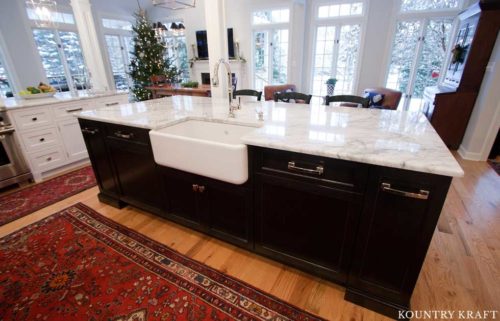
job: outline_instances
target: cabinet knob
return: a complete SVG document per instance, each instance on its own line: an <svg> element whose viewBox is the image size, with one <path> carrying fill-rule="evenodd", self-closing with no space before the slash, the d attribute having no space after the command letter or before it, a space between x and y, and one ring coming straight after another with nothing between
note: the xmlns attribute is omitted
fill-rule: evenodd
<svg viewBox="0 0 500 321"><path fill-rule="evenodd" d="M204 187L206 186L199 186L198 189L199 192L202 193L204 192L206 188Z"/></svg>
<svg viewBox="0 0 500 321"><path fill-rule="evenodd" d="M38 120L38 118L37 117L33 117L32 120L34 122Z"/></svg>
<svg viewBox="0 0 500 321"><path fill-rule="evenodd" d="M45 140L45 138L40 138L39 140L40 142L44 142Z"/></svg>
<svg viewBox="0 0 500 321"><path fill-rule="evenodd" d="M47 156L46 161L51 161L52 159L52 157L48 157Z"/></svg>
<svg viewBox="0 0 500 321"><path fill-rule="evenodd" d="M192 189L194 192L198 192L199 188L199 185L195 184L192 184Z"/></svg>

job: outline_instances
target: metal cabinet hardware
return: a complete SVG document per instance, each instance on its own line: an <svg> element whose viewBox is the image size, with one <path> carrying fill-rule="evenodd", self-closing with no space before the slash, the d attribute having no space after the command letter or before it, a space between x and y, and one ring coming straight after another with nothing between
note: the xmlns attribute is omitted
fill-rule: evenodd
<svg viewBox="0 0 500 321"><path fill-rule="evenodd" d="M95 135L97 133L98 133L99 130L97 129L84 128L83 127L82 132L86 134Z"/></svg>
<svg viewBox="0 0 500 321"><path fill-rule="evenodd" d="M205 186L201 186L203 185L199 186L198 191L201 193L203 193L205 190L206 189Z"/></svg>
<svg viewBox="0 0 500 321"><path fill-rule="evenodd" d="M199 188L199 185L195 184L192 184L192 189L194 192L198 192Z"/></svg>
<svg viewBox="0 0 500 321"><path fill-rule="evenodd" d="M315 169L304 168L302 167L296 166L294 161L289 161L288 164L288 169L290 170L299 172L307 174L312 174L320 176L323 175L324 171L324 167L321 165L317 165Z"/></svg>
<svg viewBox="0 0 500 321"><path fill-rule="evenodd" d="M69 113L74 112L81 111L84 109L82 108L74 108L76 109L70 109L65 111Z"/></svg>
<svg viewBox="0 0 500 321"><path fill-rule="evenodd" d="M429 191L425 190L419 190L419 193L415 193L401 190L392 188L390 183L382 183L381 185L381 189L386 192L401 196L418 199L427 200L429 196Z"/></svg>
<svg viewBox="0 0 500 321"><path fill-rule="evenodd" d="M38 118L37 117L33 117L32 120L34 122L38 120Z"/></svg>
<svg viewBox="0 0 500 321"><path fill-rule="evenodd" d="M118 131L113 134L117 137L119 137L125 139L130 139L134 137L133 133L131 133L125 134L120 131Z"/></svg>
<svg viewBox="0 0 500 321"><path fill-rule="evenodd" d="M44 139L43 137L39 139L40 142L44 142L45 141L45 137Z"/></svg>
<svg viewBox="0 0 500 321"><path fill-rule="evenodd" d="M111 103L107 103L104 105L108 107L111 106L117 105L120 103L118 102L115 102Z"/></svg>
<svg viewBox="0 0 500 321"><path fill-rule="evenodd" d="M47 156L46 161L51 161L52 159L52 157L48 157Z"/></svg>

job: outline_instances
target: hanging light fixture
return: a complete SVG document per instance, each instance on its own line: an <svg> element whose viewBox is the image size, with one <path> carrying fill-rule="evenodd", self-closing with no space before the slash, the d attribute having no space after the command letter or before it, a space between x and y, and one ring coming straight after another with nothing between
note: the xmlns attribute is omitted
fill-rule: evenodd
<svg viewBox="0 0 500 321"><path fill-rule="evenodd" d="M58 15L57 8L57 2L54 0L27 0L26 3L28 8L32 10L33 14L35 15L34 19L37 26L47 28L58 28L57 13Z"/></svg>
<svg viewBox="0 0 500 321"><path fill-rule="evenodd" d="M165 42L165 38L167 37L168 30L166 26L160 22L155 22L157 23L153 23L153 28L155 33L155 37L161 42Z"/></svg>
<svg viewBox="0 0 500 321"><path fill-rule="evenodd" d="M176 10L190 8L194 8L196 5L196 0L152 0L154 6L162 7L168 9L172 10Z"/></svg>

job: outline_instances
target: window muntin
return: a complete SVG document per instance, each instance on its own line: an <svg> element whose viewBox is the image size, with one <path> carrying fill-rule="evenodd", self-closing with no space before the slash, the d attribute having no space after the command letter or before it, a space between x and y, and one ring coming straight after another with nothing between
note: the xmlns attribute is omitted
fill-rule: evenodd
<svg viewBox="0 0 500 321"><path fill-rule="evenodd" d="M422 11L446 10L453 9L459 9L459 0L443 0L439 1L433 0L401 0L401 12Z"/></svg>
<svg viewBox="0 0 500 321"><path fill-rule="evenodd" d="M107 47L109 60L112 72L116 89L120 90L124 90L129 88L130 83L130 79L128 74L129 70L130 58L129 53L132 49L132 45L133 39L131 36L105 35L105 39Z"/></svg>
<svg viewBox="0 0 500 321"><path fill-rule="evenodd" d="M52 16L54 17L54 21L58 23L71 24L75 24L74 18L73 14L69 13L59 12L52 12ZM32 8L26 8L28 17L31 20L39 20L39 17Z"/></svg>
<svg viewBox="0 0 500 321"><path fill-rule="evenodd" d="M102 18L102 23L103 27L110 29L114 29L128 31L132 31L132 24L130 21L115 19Z"/></svg>
<svg viewBox="0 0 500 321"><path fill-rule="evenodd" d="M275 9L273 10L266 10L253 12L252 17L252 23L255 25L276 24L279 23L288 23L290 19L290 9Z"/></svg>
<svg viewBox="0 0 500 321"><path fill-rule="evenodd" d="M318 13L317 18L333 18L351 16L359 16L363 15L363 2L355 2L351 3L343 3L328 5L318 6Z"/></svg>

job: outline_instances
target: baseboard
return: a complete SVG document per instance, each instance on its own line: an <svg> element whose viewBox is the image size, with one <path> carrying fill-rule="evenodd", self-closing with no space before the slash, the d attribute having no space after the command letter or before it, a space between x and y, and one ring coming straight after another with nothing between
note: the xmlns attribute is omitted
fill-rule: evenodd
<svg viewBox="0 0 500 321"><path fill-rule="evenodd" d="M460 145L459 150L458 148L458 153L463 159L475 161L485 161L482 156L481 153L471 152L467 151L463 146L464 145Z"/></svg>

